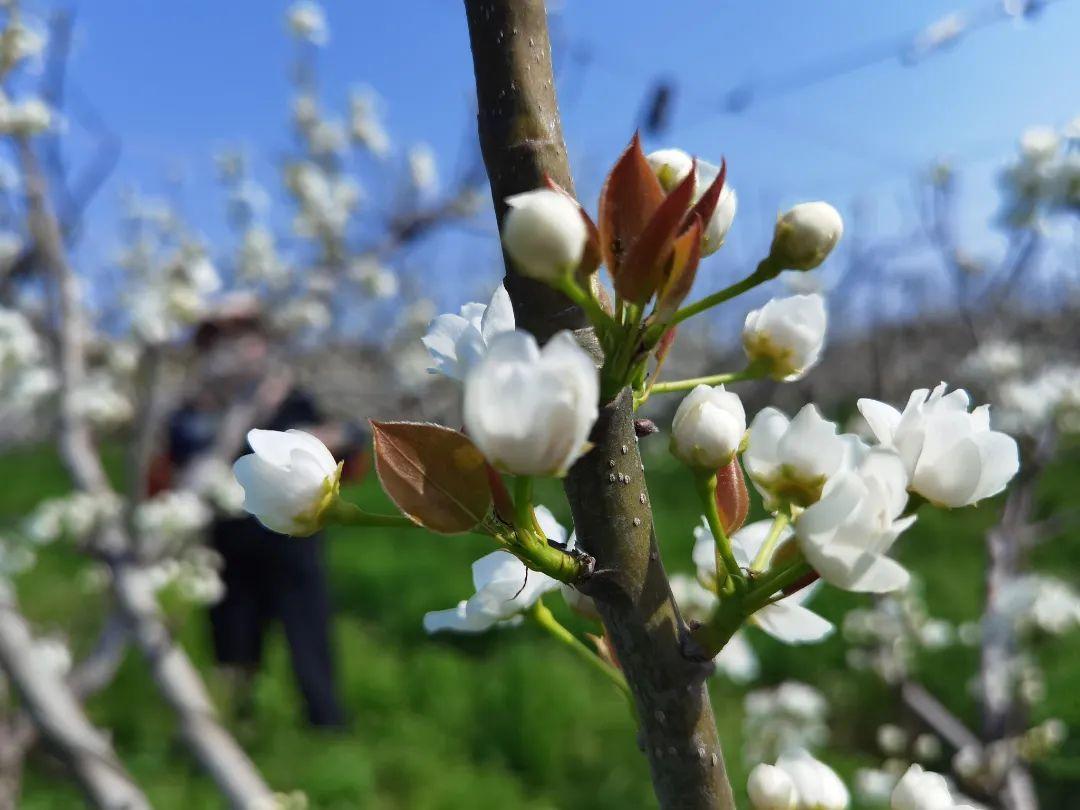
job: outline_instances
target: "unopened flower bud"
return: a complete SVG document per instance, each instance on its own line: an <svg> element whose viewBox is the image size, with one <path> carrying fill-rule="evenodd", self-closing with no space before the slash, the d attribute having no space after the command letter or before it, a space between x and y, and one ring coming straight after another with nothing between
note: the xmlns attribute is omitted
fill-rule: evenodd
<svg viewBox="0 0 1080 810"><path fill-rule="evenodd" d="M737 451L746 430L745 410L737 394L725 391L722 385L714 388L706 385L699 385L685 398L676 411L672 425L671 451L680 461L694 468L716 470L727 465Z"/></svg>
<svg viewBox="0 0 1080 810"><path fill-rule="evenodd" d="M798 799L795 786L791 778L782 770L769 764L759 764L750 773L747 789L753 810L796 810Z"/></svg>
<svg viewBox="0 0 1080 810"><path fill-rule="evenodd" d="M837 244L843 233L843 221L838 211L827 202L800 203L778 218L769 257L782 269L812 270L821 264Z"/></svg>
<svg viewBox="0 0 1080 810"><path fill-rule="evenodd" d="M548 189L540 189L507 197L506 202L510 209L505 219L503 229L503 243L522 274L547 283L556 283L574 270L581 261L587 238L587 230L578 205L564 194Z"/></svg>
<svg viewBox="0 0 1080 810"><path fill-rule="evenodd" d="M689 174L693 166L693 158L683 150L675 148L655 150L646 156L646 160L656 176L663 190L669 193L683 181Z"/></svg>
<svg viewBox="0 0 1080 810"><path fill-rule="evenodd" d="M294 536L309 536L322 528L327 511L338 497L341 469L323 443L313 435L297 430L285 431L253 430L248 433L248 441L254 452L239 459L233 467L235 477L244 490L244 509L258 518L262 524L273 531Z"/></svg>

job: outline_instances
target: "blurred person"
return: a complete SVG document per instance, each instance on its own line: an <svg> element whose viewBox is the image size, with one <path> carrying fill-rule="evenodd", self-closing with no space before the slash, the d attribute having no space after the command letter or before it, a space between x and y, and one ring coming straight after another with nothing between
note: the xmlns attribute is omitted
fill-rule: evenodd
<svg viewBox="0 0 1080 810"><path fill-rule="evenodd" d="M240 715L250 714L253 682L260 666L266 629L276 619L283 625L297 683L306 705L307 718L314 727L344 728L346 719L338 697L331 640L331 611L325 559L325 540L322 533L303 538L283 536L264 528L253 516L218 516L211 526L208 540L223 559L224 598L210 609L214 654L228 676ZM193 340L198 353L193 392L169 419L167 468L171 479L213 446L228 408L236 401L251 400L258 390L265 415L255 427L281 431L296 428L315 434L339 457L356 456L367 444L367 437L354 426L324 421L311 395L285 380L267 395L265 382L272 372L271 343L255 298L228 299L198 326ZM237 448L237 457L247 448Z"/></svg>

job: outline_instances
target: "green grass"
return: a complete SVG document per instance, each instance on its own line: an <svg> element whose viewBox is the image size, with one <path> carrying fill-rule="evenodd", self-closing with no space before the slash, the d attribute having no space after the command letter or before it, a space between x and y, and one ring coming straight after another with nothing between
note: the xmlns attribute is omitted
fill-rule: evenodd
<svg viewBox="0 0 1080 810"><path fill-rule="evenodd" d="M425 636L419 623L424 611L451 606L470 592L469 563L491 548L481 538L432 536L387 530L333 531L330 546L332 584L337 611L335 630L343 695L354 722L348 733L319 733L304 727L283 640L274 633L257 687L255 719L231 725L274 788L306 791L313 807L435 810L500 808L620 810L653 807L647 772L624 701L607 683L532 627L502 630L479 637ZM130 652L114 684L88 704L93 719L111 731L116 749L159 809L218 808L223 802L178 741L174 720L153 689L140 656ZM878 724L897 715L891 696L874 678L849 670L839 638L811 648L788 648L751 630L762 664L762 684L794 677L822 688L833 705L833 746L826 757L845 773L877 761L873 740ZM954 621L975 618L982 595L982 533L993 520L996 503L950 514L928 512L900 544L900 558L923 577L932 613ZM104 608L102 597L83 593L78 575L85 563L71 550L60 544L43 549L37 566L17 582L22 605L41 631L63 630L78 651L91 642ZM656 441L649 480L665 559L670 570L690 570L691 531L699 514L686 472L668 461ZM57 459L47 452L21 452L0 460L0 517L19 516L44 496L65 491ZM1072 636L1048 647L1043 657L1051 697L1039 716L1060 716L1072 727L1080 727L1078 638ZM956 648L926 658L927 684L972 721L976 711L966 683L976 664L975 652ZM38 752L26 772L23 807L33 810L79 807L80 797L52 760ZM1037 771L1047 807L1062 807L1080 782L1080 740L1071 740ZM738 743L743 690L716 678L711 687L732 777L740 787L746 777ZM226 690L213 671L204 616L197 610L174 618L177 632L228 715ZM1080 476L1080 460L1074 452L1044 489L1042 507L1046 512L1071 506ZM1080 547L1075 535L1048 542L1037 554L1036 564L1075 581ZM823 588L814 607L834 620L865 599ZM371 480L347 495L370 509L390 510ZM579 631L590 629L568 613L559 598L547 598L561 619ZM567 516L554 487L541 490L559 517Z"/></svg>

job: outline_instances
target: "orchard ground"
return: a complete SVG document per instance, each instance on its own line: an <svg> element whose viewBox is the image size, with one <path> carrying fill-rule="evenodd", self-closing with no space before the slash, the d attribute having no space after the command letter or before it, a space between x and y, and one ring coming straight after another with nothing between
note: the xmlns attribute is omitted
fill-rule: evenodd
<svg viewBox="0 0 1080 810"><path fill-rule="evenodd" d="M281 632L272 633L251 719L235 717L223 682L214 674L203 610L170 605L170 614L183 643L202 669L237 736L275 789L305 791L313 808L391 810L617 809L654 807L646 763L637 750L626 704L610 684L532 626L499 630L475 637L425 635L420 623L424 612L452 606L472 592L469 564L492 548L484 538L384 529L336 529L330 532L329 549L341 683L353 724L346 733L325 733L305 728ZM743 697L749 689L796 678L817 687L829 698L832 742L818 754L849 781L856 768L881 764L874 737L879 725L902 717L894 697L875 676L850 670L840 634L809 648L786 647L751 628L751 641L761 660L761 677L747 688L716 677L711 691L733 781L741 793L747 771L738 746ZM115 682L88 703L92 718L112 731L116 748L157 809L224 808L224 803L178 740L175 720L156 694L141 658L130 651ZM995 500L972 510L926 511L897 545L897 557L923 580L930 614L955 622L977 619L983 593L984 535L1001 505ZM105 608L86 610L85 559L59 542L42 550L37 566L17 580L20 600L39 633L64 632L78 657L93 640ZM1044 807L1066 807L1080 788L1080 646L1079 633L1040 645L1048 697L1034 718L1060 717L1073 732L1062 748L1035 769ZM692 530L700 518L688 473L667 456L664 437L644 441L659 536L668 570L691 572ZM66 492L64 473L52 452L29 449L0 458L0 520L16 520L43 497ZM976 648L956 646L923 655L923 683L975 726L977 707L968 685L978 663ZM28 763L21 806L28 810L80 807L82 797L42 748ZM1065 449L1041 492L1040 513L1072 516L1080 480L1080 445ZM1074 528L1038 547L1034 568L1072 580L1080 569L1080 538ZM810 604L833 622L870 598L823 587ZM393 512L372 476L346 495L372 511ZM553 593L544 600L576 631L592 630ZM945 760L930 765L947 771Z"/></svg>

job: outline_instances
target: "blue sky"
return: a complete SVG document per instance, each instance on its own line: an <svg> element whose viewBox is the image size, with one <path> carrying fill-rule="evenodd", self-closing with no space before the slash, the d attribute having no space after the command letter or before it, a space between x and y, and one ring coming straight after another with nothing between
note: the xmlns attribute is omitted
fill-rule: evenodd
<svg viewBox="0 0 1080 810"><path fill-rule="evenodd" d="M761 248L776 209L801 199L826 198L846 210L859 199L877 212L868 229L877 234L896 232L911 215L912 180L935 156L950 156L963 172L964 230L975 247L992 247L993 174L1027 124L1061 124L1079 112L1080 2L1055 2L1035 21L994 25L911 68L894 59L783 95L763 98L739 115L720 111L726 92L742 82L797 73L800 67L897 38L955 10L978 8L986 1L892 0L762 0L752 3L723 0L560 0L553 17L566 136L581 195L591 207L602 173L632 133L645 91L656 76L671 76L678 85L674 123L666 142L714 159L724 154L741 203L727 261L750 262ZM223 233L223 206L215 190L211 154L223 144L248 146L268 186L277 191L272 165L288 149L288 73L295 49L283 26L287 2L198 0L170 3L151 0L85 0L77 5L79 34L72 72L78 90L121 138L124 156L91 216L84 261L104 261L115 240L115 202L122 185L133 184L153 193L179 168L186 179L182 200L189 218L212 238ZM471 128L472 76L461 0L326 0L332 40L319 54L321 93L326 106L344 112L349 87L359 83L372 84L386 99L387 122L398 143L429 142L446 165L454 163ZM458 263L493 259L495 245L473 238L456 238L444 247Z"/></svg>

